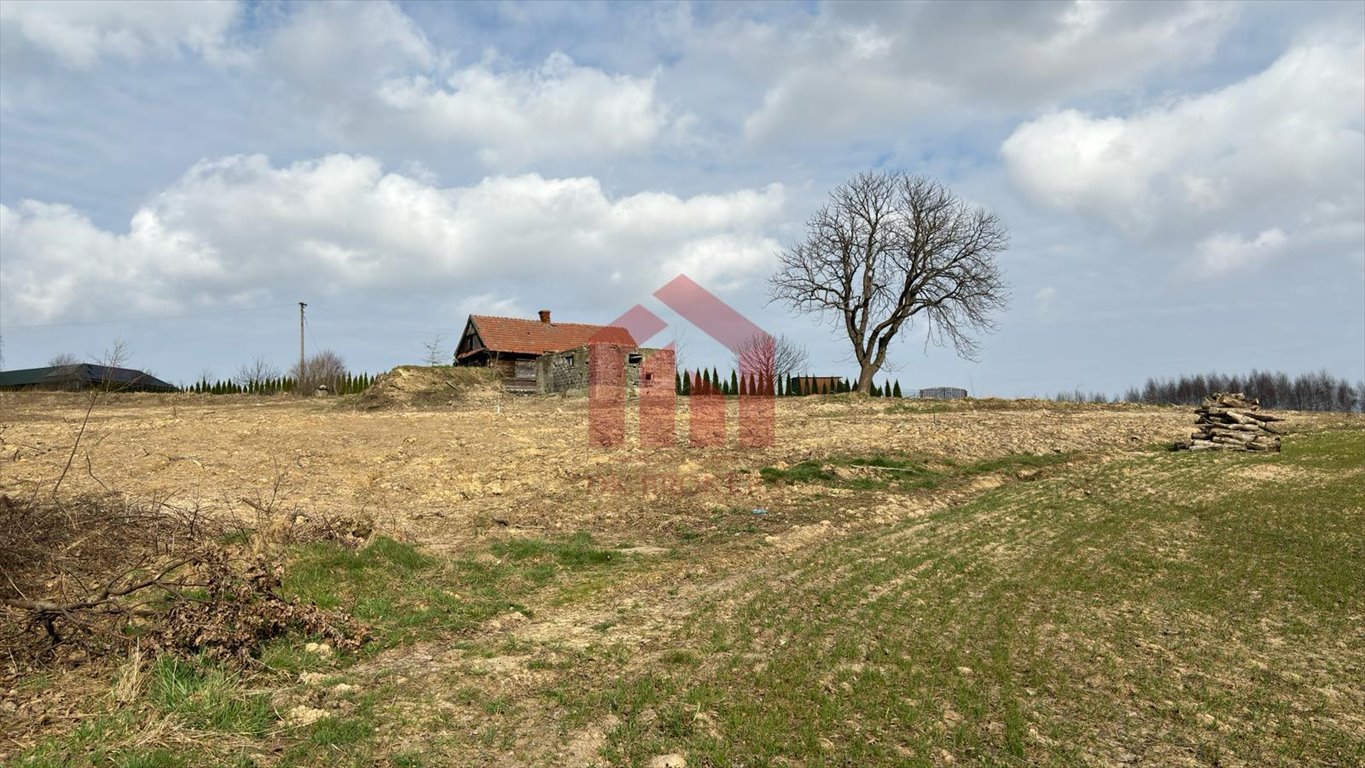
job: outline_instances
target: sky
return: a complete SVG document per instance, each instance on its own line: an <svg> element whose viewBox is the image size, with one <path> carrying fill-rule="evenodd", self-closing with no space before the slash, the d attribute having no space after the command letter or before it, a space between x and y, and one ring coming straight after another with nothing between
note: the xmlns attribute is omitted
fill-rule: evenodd
<svg viewBox="0 0 1365 768"><path fill-rule="evenodd" d="M964 200L997 214L1011 235L1000 261L1012 298L973 362L925 342L922 326L907 330L883 376L906 387L962 386L978 396L1034 396L1079 389L1116 395L1150 377L1272 369L1365 379L1365 3L661 3L627 4L515 3L35 2L0 2L0 353L4 369L42 366L60 352L94 359L122 339L131 364L174 382L227 377L258 357L285 369L298 357L298 301L308 302L306 346L332 349L359 371L420 362L434 340L452 350L470 312L607 323L639 302L670 323L650 344L677 343L684 365L729 367L729 354L650 295L679 273L690 276L771 333L783 333L809 349L811 374L854 376L849 343L826 316L796 315L768 300L767 278L834 187L862 170L899 170L938 178Z"/></svg>

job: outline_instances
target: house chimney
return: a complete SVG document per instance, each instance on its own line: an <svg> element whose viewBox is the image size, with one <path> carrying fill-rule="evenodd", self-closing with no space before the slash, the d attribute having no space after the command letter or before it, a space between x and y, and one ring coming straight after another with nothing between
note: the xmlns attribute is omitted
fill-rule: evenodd
<svg viewBox="0 0 1365 768"><path fill-rule="evenodd" d="M551 322L551 310L539 310L538 314L540 322L547 324Z"/></svg>

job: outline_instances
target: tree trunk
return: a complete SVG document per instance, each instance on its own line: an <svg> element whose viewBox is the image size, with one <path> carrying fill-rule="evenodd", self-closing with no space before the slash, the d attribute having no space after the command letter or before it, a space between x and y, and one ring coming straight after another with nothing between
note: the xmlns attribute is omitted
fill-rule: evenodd
<svg viewBox="0 0 1365 768"><path fill-rule="evenodd" d="M870 395L873 381L878 369L869 361L865 363L861 366L858 382L856 388L856 392L866 395Z"/></svg>

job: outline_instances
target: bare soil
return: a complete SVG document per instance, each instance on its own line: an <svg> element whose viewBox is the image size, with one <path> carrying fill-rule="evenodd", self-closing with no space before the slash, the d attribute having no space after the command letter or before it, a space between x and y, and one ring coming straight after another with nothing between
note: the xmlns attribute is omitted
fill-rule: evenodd
<svg viewBox="0 0 1365 768"><path fill-rule="evenodd" d="M967 461L1024 453L1077 452L1101 456L1183 438L1194 420L1189 409L1077 406L1025 401L968 404L856 399L850 397L778 399L775 446L763 449L695 448L686 445L686 400L679 400L679 448L592 448L587 441L587 403L581 398L510 396L483 387L452 396L434 406L404 398L293 399L288 397L111 395L96 407L61 491L67 493L117 491L134 498L164 498L176 504L205 506L227 514L252 514L252 503L265 499L307 513L369 512L383 529L427 546L458 547L472 539L516 529L579 531L646 542L663 526L709 515L718 506L763 507L778 515L800 488L766 488L757 477L758 468L841 454L905 453ZM89 400L85 395L60 393L0 394L0 492L18 495L48 493L67 462Z"/></svg>

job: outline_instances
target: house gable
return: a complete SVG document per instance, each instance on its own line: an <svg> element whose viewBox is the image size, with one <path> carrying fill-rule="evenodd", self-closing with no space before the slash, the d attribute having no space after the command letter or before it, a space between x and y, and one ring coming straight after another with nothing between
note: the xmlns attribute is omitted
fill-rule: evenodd
<svg viewBox="0 0 1365 768"><path fill-rule="evenodd" d="M485 345L478 332L473 316L470 316L467 322L455 351L456 362L472 353L485 349Z"/></svg>

